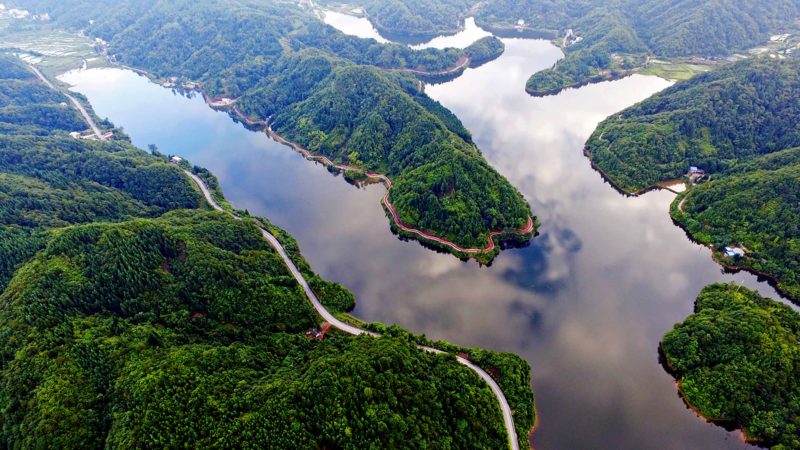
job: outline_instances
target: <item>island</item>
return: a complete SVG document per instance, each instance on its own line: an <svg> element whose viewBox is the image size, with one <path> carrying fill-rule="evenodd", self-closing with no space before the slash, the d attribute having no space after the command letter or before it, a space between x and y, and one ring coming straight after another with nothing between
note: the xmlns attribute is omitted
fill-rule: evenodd
<svg viewBox="0 0 800 450"><path fill-rule="evenodd" d="M691 409L711 421L724 426L741 428L750 442L776 450L800 449L800 315L787 306L736 285L717 284L705 287L695 302L694 313L664 336L661 346L665 367L677 378L680 394Z"/></svg>
<svg viewBox="0 0 800 450"><path fill-rule="evenodd" d="M288 448L453 447L520 448L529 446L528 433L535 420L528 363L516 356L477 349L456 349L452 344L428 342L394 326L380 335L345 313L355 302L348 289L315 275L291 237L264 218L252 217L228 204L213 174L152 147L150 154L133 146L123 131L107 121L98 121L84 99L61 91L41 73L10 56L0 54L0 199L0 270L0 439L12 448L182 447L247 448Z"/></svg>
<svg viewBox="0 0 800 450"><path fill-rule="evenodd" d="M522 194L486 162L467 131L455 116L426 95L420 78L457 76L470 65L483 63L502 53L502 43L495 38L483 40L466 49L414 50L404 45L379 43L346 35L320 21L312 7L287 1L270 2L260 7L223 0L204 2L142 2L129 0L111 5L87 0L58 1L36 0L24 7L49 14L53 22L66 28L78 29L107 43L102 49L114 63L131 66L166 85L178 85L201 91L215 107L228 109L234 117L324 161L373 181L366 173L379 175L388 179L389 197L384 203L394 231L465 258L473 258L488 264L501 250L501 241L523 245L536 234L536 220Z"/></svg>

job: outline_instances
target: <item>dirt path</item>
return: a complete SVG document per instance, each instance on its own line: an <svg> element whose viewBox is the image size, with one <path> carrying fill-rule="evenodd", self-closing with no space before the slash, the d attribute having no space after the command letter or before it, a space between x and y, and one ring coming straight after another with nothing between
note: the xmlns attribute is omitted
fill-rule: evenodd
<svg viewBox="0 0 800 450"><path fill-rule="evenodd" d="M293 149L308 159L319 162L327 166L335 168L343 172L350 170L361 172L368 178L379 180L384 184L387 190L382 202L391 215L396 226L403 231L434 242L460 253L472 255L490 253L496 249L495 238L508 233L507 231L492 231L487 236L487 245L483 248L464 248L448 240L426 232L410 227L402 222L394 206L389 199L390 191L393 185L391 181L386 175L366 172L361 169L342 164L336 164L327 157L313 154L308 150L297 144L286 139L273 131L266 120L254 120L244 115L238 108L234 107L233 112L250 126L258 125L265 126L267 134L276 141ZM518 235L526 235L534 232L534 220L529 216L526 224L523 228L513 231Z"/></svg>
<svg viewBox="0 0 800 450"><path fill-rule="evenodd" d="M338 319L324 307L276 237L265 229L260 228L263 237L278 253L295 279L300 285L316 312L326 321L336 328L350 335L366 335L374 337L381 336L375 333L355 327ZM469 368L488 384L500 406L509 441L509 445L512 450L519 450L518 439L511 408L500 387L491 376L482 369L465 358L456 356L457 362ZM232 213L225 211L214 199L205 183L196 175L184 169L185 174L198 186L206 200L215 210L226 213L238 220L242 219ZM421 350L429 353L438 354L447 353L440 350L424 346L416 346Z"/></svg>
<svg viewBox="0 0 800 450"><path fill-rule="evenodd" d="M685 204L688 198L688 194L681 199L681 200L678 206L679 211L685 213Z"/></svg>

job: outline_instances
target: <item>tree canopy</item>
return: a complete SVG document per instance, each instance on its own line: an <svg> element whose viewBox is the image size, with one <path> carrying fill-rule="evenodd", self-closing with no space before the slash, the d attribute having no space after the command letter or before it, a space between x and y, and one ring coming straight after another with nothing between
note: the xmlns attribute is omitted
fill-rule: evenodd
<svg viewBox="0 0 800 450"><path fill-rule="evenodd" d="M0 57L0 125L0 365L0 443L8 449L47 448L246 448L503 448L508 442L497 400L488 385L451 355L423 353L405 331L379 338L347 336L330 330L322 341L307 338L306 333L320 327L320 320L278 253L265 241L258 226L263 222L283 243L325 305L335 314L353 308L354 297L346 288L315 275L292 238L263 219L236 220L227 214L208 211L191 179L157 152L150 154L133 147L121 132L109 143L75 138L68 133L87 128L60 92L50 91L16 60ZM482 362L499 366L495 374L514 403L525 413L533 411L528 364L517 356L480 351ZM41 121L8 108L42 106L54 112L53 120ZM223 203L222 192L212 174L195 167ZM517 421L524 442L534 417L524 413Z"/></svg>
<svg viewBox="0 0 800 450"><path fill-rule="evenodd" d="M146 70L156 77L174 76L200 82L207 95L237 98L237 106L246 115L269 120L274 130L316 153L390 176L395 186L390 197L405 224L469 248L485 247L489 232L523 228L532 214L525 199L504 177L491 168L474 145L468 132L454 115L423 93L415 76L458 76L438 73L465 63L470 56L476 66L502 54L503 44L496 38L484 39L465 49L411 50L407 45L388 44L347 36L320 21L313 12L295 2L248 0L243 2L220 0L199 3L187 0L134 2L137 6L127 8L127 0L123 4L101 4L86 0L67 1L36 0L25 7L36 11L48 11L57 23L78 27L109 41L109 52L119 61ZM144 11L139 3L150 4ZM87 27L87 17L95 21Z"/></svg>
<svg viewBox="0 0 800 450"><path fill-rule="evenodd" d="M694 314L665 335L661 345L667 365L679 381L680 391L688 403L707 418L724 423L732 423L743 429L750 439L776 450L800 449L800 315L786 306L738 286L717 284L706 287L700 294L695 303Z"/></svg>
<svg viewBox="0 0 800 450"><path fill-rule="evenodd" d="M719 172L737 162L800 145L800 133L796 119L800 114L800 60L774 61L766 57L730 65L679 83L628 109L612 116L600 124L587 143L587 151L594 163L622 190L632 192L648 187L662 180L676 178L686 173L690 166L696 166L710 173Z"/></svg>

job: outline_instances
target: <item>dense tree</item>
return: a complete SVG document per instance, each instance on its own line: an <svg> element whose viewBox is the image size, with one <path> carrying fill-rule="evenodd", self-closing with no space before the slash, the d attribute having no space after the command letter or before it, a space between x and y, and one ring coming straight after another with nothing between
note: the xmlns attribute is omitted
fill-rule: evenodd
<svg viewBox="0 0 800 450"><path fill-rule="evenodd" d="M703 415L718 422L731 423L743 428L749 438L777 450L800 449L800 314L786 306L735 285L711 285L703 290L696 300L694 314L665 335L662 346L667 366L679 381L680 391L684 398Z"/></svg>
<svg viewBox="0 0 800 450"><path fill-rule="evenodd" d="M361 0L354 3L365 8L368 18L379 31L393 39L425 40L437 34L450 34L456 31L465 17L474 15L479 25L500 35L537 37L555 39L567 55L552 68L532 75L527 84L527 91L534 95L548 95L557 93L566 88L620 77L645 64L649 55L666 58L688 56L726 56L766 42L770 35L787 30L800 16L800 5L794 0L763 1L758 0L488 0L477 3L459 0L395 0L389 1ZM323 0L323 4L337 6L344 2L336 0ZM577 39L564 39L570 28Z"/></svg>
<svg viewBox="0 0 800 450"><path fill-rule="evenodd" d="M0 300L0 404L3 442L10 448L178 447L188 443L201 448L363 448L380 447L503 448L506 439L497 402L485 382L447 355L433 355L417 350L411 341L390 337L379 339L331 334L322 342L306 340L302 332L315 326L318 320L294 279L251 221L236 221L221 213L181 211L153 219L116 224L88 225L66 229L18 273Z"/></svg>
<svg viewBox="0 0 800 450"><path fill-rule="evenodd" d="M793 299L800 299L800 148L795 148L757 158L747 162L738 164L727 170L714 181L701 184L674 202L672 209L672 218L684 227L693 238L714 248L720 260L729 266L747 269L776 278L778 288ZM733 246L745 249L746 256L730 258L722 255L725 246Z"/></svg>
<svg viewBox="0 0 800 450"><path fill-rule="evenodd" d="M465 49L466 56L470 58L470 67L476 67L498 58L505 51L505 44L498 38L494 36L488 36L478 40Z"/></svg>
<svg viewBox="0 0 800 450"><path fill-rule="evenodd" d="M394 179L395 186L390 197L404 223L416 228L434 232L465 247L484 246L486 230L523 228L530 213L520 194L487 164L473 145L461 137L467 133L458 120L418 90L417 84L409 75L385 74L374 68L349 64L315 55L302 55L296 64L289 64L276 78L264 81L256 90L241 99L239 104L244 113L271 118L274 130L317 154L323 154L336 161L347 163L356 155L356 163L371 171L387 174Z"/></svg>
<svg viewBox="0 0 800 450"><path fill-rule="evenodd" d="M800 130L797 126L797 118L800 114L800 63L796 60L775 61L763 58L730 65L673 86L645 101L611 117L599 125L587 144L587 150L593 162L622 190L632 192L648 187L662 180L679 177L693 165L713 173L723 170L735 162L800 145Z"/></svg>
<svg viewBox="0 0 800 450"><path fill-rule="evenodd" d="M527 90L536 96L556 93L565 88L622 76L630 73L630 69L644 65L647 54L660 57L699 56L726 56L767 41L771 33L782 31L800 17L800 4L793 0L783 0L767 2L760 0L603 0L526 0L522 1L490 0L477 12L478 24L495 29L513 29L519 19L524 20L527 28L558 39L561 44L567 30L572 29L580 41L573 41L563 49L567 55L552 68L533 75L527 85Z"/></svg>
<svg viewBox="0 0 800 450"><path fill-rule="evenodd" d="M466 0L363 0L354 2L365 9L367 16L378 31L383 35L399 41L424 41L441 34L454 34L460 29L466 11L473 6L473 2ZM326 6L337 6L344 3L338 0L322 0L320 3Z"/></svg>
<svg viewBox="0 0 800 450"><path fill-rule="evenodd" d="M77 112L67 105L68 99L63 95L48 88L20 63L0 56L0 104L5 104L0 109L0 255L0 290L4 288L15 268L44 245L46 230L73 224L101 221L119 221L134 217L154 217L172 209L197 207L201 197L178 169L129 145L125 141L101 142L73 139L68 132L84 130L87 126Z"/></svg>
<svg viewBox="0 0 800 450"><path fill-rule="evenodd" d="M279 255L263 238L257 225L266 226L281 240L324 304L336 312L352 309L355 298L345 287L319 278L301 256L296 241L264 219L235 220L226 214L203 210L200 195L187 176L153 150L151 155L130 145L123 136L109 143L68 137L76 113L60 105L67 97L45 89L20 63L0 57L0 89L9 105L59 105L53 109L63 120L43 121L32 127L33 118L8 120L0 133L0 351L0 441L3 448L217 448L505 448L507 438L497 401L486 383L450 356L419 351L412 340L391 335L379 339L347 336L331 330L323 341L306 339L305 332L320 325L318 317ZM520 409L532 410L528 364L515 356L498 354L502 370L509 372L504 385ZM227 205L214 175L195 167L221 202Z"/></svg>
<svg viewBox="0 0 800 450"><path fill-rule="evenodd" d="M673 203L672 216L695 240L713 247L720 261L730 267L743 268L774 278L781 290L795 299L800 298L799 260L800 212L798 208L800 192L800 149L800 131L796 123L800 112L800 63L795 60L778 61L757 59L728 66L680 83L602 122L587 144L587 153L594 163L621 191L634 192L651 186L662 180L681 177L692 165L705 170L712 179L692 188ZM727 258L720 253L725 246L742 247L746 253L745 257Z"/></svg>
<svg viewBox="0 0 800 450"><path fill-rule="evenodd" d="M247 116L270 120L271 128L314 153L388 175L396 185L391 194L402 220L410 226L441 237L467 248L484 247L488 232L523 228L532 212L521 194L487 164L472 142L469 133L454 115L425 95L416 76L458 76L446 70L468 62L477 65L499 56L505 47L497 38L484 38L467 49L413 50L402 44L384 44L348 36L322 23L314 14L294 2L255 0L234 3L230 0L165 2L148 0L149 9L130 8L130 17L119 12L124 6L77 0L68 1L36 0L25 7L38 11L49 11L54 20L75 27L88 17L96 17L86 31L110 41L110 51L118 61L142 68L159 77L176 76L201 82L206 94L237 99L237 107ZM115 9L106 16L105 9Z"/></svg>

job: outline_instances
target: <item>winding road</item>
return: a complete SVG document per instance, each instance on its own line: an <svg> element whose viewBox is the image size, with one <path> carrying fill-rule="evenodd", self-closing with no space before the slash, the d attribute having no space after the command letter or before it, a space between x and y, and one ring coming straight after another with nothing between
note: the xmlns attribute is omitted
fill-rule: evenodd
<svg viewBox="0 0 800 450"><path fill-rule="evenodd" d="M313 154L308 150L274 132L268 122L263 120L254 120L244 114L235 106L232 111L250 126L258 125L265 126L267 134L279 143L286 145L303 155L307 159L320 162L325 165L343 171L354 170L364 173L368 178L381 180L388 190L381 201L390 213L396 226L403 231L436 243L460 253L471 255L492 253L496 247L494 238L509 233L508 231L492 231L487 236L487 246L483 248L464 248L446 239L437 236L411 227L403 223L389 199L390 190L393 186L392 182L386 175L368 172L364 172L360 169L343 164L336 164L327 157ZM513 232L518 235L524 235L533 233L535 224L531 216L524 227Z"/></svg>
<svg viewBox="0 0 800 450"><path fill-rule="evenodd" d="M288 255L278 239L264 228L259 227L264 238L278 253L288 268L292 275L300 285L317 313L335 328L351 335L366 335L378 338L380 335L348 324L338 319L323 306L301 273ZM472 370L488 384L499 403L508 437L509 447L513 450L519 450L519 444L511 408L500 387L491 376L482 369L465 358L456 356L458 362ZM201 178L185 169L184 174L190 177L199 188L206 200L213 209L228 214L238 220L242 219L238 216L224 210L213 198L210 191ZM416 346L421 350L429 353L438 354L447 353L440 350L425 346Z"/></svg>
<svg viewBox="0 0 800 450"><path fill-rule="evenodd" d="M81 103L76 100L73 96L65 92L61 92L73 103L75 107L81 114L86 122L90 127L92 131L99 140L106 141L107 139L102 133ZM29 67L37 76L44 83L52 90L60 92L35 66L29 64Z"/></svg>

